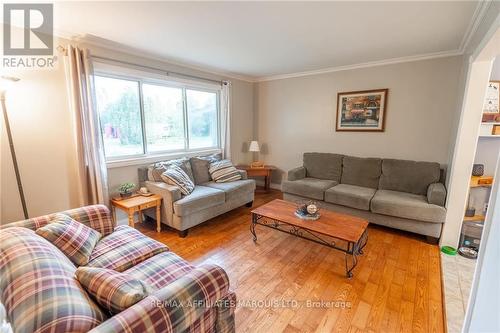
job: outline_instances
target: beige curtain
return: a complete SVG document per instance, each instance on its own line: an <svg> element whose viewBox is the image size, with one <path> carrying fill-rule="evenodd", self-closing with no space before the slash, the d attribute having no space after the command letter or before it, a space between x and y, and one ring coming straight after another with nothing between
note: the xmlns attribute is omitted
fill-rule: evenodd
<svg viewBox="0 0 500 333"><path fill-rule="evenodd" d="M221 100L221 146L224 159L231 159L230 132L231 126L231 81L223 81L222 85Z"/></svg>
<svg viewBox="0 0 500 333"><path fill-rule="evenodd" d="M80 205L103 204L108 205L108 196L107 173L98 115L96 111L94 100L92 68L89 59L89 51L80 49L76 47L69 45L66 50L66 69L71 108L73 115L74 130L77 154L77 163L78 181L74 183L78 189L80 201Z"/></svg>

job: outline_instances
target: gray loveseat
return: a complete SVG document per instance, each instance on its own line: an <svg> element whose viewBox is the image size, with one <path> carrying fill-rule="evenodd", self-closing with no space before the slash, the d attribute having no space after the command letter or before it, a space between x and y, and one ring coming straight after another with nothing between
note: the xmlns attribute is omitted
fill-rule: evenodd
<svg viewBox="0 0 500 333"><path fill-rule="evenodd" d="M239 170L242 180L223 183L217 183L212 180L208 171L211 158L220 159L220 154L207 156L186 158L155 163L147 168L139 168L139 178L142 184L147 187L150 192L161 195L163 199L161 210L162 222L179 231L181 237L187 236L188 229L212 218L236 208L245 205L251 207L254 199L255 181L247 178L246 171ZM176 186L170 185L162 181L160 176L162 172L170 164L177 164L191 177L195 184L194 191L188 195L181 195L180 189ZM146 215L155 218L154 212L145 211Z"/></svg>
<svg viewBox="0 0 500 333"><path fill-rule="evenodd" d="M446 197L446 190L443 184L443 173L438 163L390 159L370 158L362 158L329 153L304 153L303 158L303 165L288 172L287 179L282 182L282 189L285 200L300 202L311 200L317 201L321 207L367 219L369 222L416 233L427 236L429 240L435 241L440 237L441 231L446 215L445 201Z"/></svg>

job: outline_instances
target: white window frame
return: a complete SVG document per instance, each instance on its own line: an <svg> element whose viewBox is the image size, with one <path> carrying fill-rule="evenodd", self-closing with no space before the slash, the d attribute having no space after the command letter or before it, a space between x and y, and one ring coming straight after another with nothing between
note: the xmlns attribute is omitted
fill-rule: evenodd
<svg viewBox="0 0 500 333"><path fill-rule="evenodd" d="M125 166L152 163L163 160L184 157L190 157L202 154L218 153L222 151L221 146L221 97L222 87L215 84L211 84L200 81L189 80L174 78L159 74L146 72L109 64L105 63L94 63L94 76L111 78L137 82L138 86L143 147L143 154L126 155L111 157L106 157L106 164L108 168L121 167ZM152 152L148 152L147 143L147 134L145 121L143 91L143 84L147 84L182 89L183 103L184 131L184 149L169 150ZM216 114L217 129L216 146L203 148L189 149L189 129L186 90L192 90L208 92L216 94L216 103L217 107ZM100 134L102 139L102 129L100 128Z"/></svg>

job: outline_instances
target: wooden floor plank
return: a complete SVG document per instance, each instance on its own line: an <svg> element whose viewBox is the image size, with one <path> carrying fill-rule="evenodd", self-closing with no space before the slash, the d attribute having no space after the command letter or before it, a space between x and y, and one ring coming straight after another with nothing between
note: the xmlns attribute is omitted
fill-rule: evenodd
<svg viewBox="0 0 500 333"><path fill-rule="evenodd" d="M438 246L425 243L424 238L413 234L377 226L369 226L368 242L351 279L346 279L344 269L344 253L264 227L257 226L258 243L253 243L249 229L251 208L241 207L190 229L187 238L179 238L175 231L164 226L161 233L155 232L155 222L138 223L137 228L147 235L168 245L171 250L196 265L203 263L214 263L224 268L229 276L232 290L236 292L239 301L245 301L249 303L240 303L235 312L237 332L438 332L444 332ZM250 301L281 300L296 301L297 307L252 307ZM258 193L255 198L254 208L281 196L278 190L268 193ZM315 308L307 307L307 303L316 304ZM332 306L336 302L345 306ZM330 306L317 306L324 303Z"/></svg>

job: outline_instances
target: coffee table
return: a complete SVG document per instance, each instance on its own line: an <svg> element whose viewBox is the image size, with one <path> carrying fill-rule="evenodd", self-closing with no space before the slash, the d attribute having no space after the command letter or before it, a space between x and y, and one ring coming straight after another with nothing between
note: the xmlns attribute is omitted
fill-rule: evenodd
<svg viewBox="0 0 500 333"><path fill-rule="evenodd" d="M345 253L345 262L346 276L350 279L353 275L353 270L356 266L358 261L357 256L363 254L363 249L367 242L368 236L368 232L367 228L369 223L364 219L323 209L320 212L321 217L315 221L299 219L294 213L298 205L294 203L278 199L276 199L253 210L252 211L252 219L250 230L253 236L253 241L257 242L257 236L255 228L257 224L274 229L327 246Z"/></svg>

